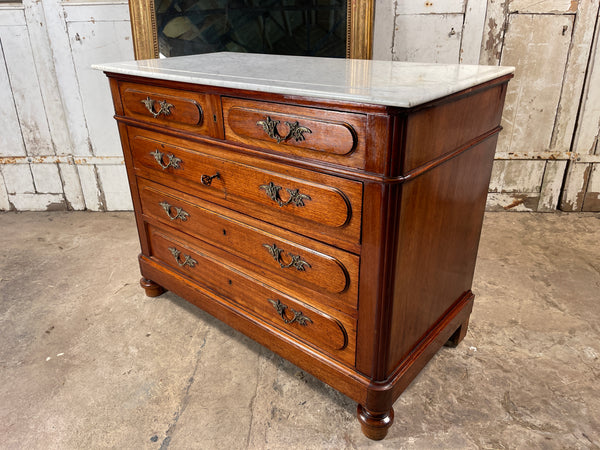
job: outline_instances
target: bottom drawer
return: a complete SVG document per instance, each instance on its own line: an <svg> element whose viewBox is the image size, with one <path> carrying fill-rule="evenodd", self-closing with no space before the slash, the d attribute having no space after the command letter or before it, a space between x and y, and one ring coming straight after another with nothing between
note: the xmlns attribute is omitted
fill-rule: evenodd
<svg viewBox="0 0 600 450"><path fill-rule="evenodd" d="M173 237L163 230L147 225L152 258L186 275L227 300L239 305L247 311L285 332L299 339L349 365L355 365L355 347L356 325L355 320L338 312L335 317L290 297L203 253L192 244Z"/></svg>

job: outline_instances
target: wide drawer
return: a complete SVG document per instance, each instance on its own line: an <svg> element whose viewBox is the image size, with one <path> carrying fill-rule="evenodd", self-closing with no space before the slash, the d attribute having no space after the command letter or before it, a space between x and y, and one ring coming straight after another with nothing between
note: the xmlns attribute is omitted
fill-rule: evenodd
<svg viewBox="0 0 600 450"><path fill-rule="evenodd" d="M175 239L166 232L147 224L151 248L151 257L186 275L217 294L234 303L285 332L303 340L318 349L333 356L337 359L350 365L354 365L355 355L355 336L356 320L339 313L335 317L330 313L312 307L260 283L227 265L204 254L188 242L184 242Z"/></svg>
<svg viewBox="0 0 600 450"><path fill-rule="evenodd" d="M332 306L342 304L355 309L357 305L359 257L343 251L315 241L310 242L308 246L249 225L211 210L206 205L202 206L192 198L185 200L177 192L140 178L138 184L143 213L148 217L153 218L200 239L228 252L241 266L268 279L273 279L284 285L304 286L317 292L319 297L323 294L335 297Z"/></svg>
<svg viewBox="0 0 600 450"><path fill-rule="evenodd" d="M195 133L212 137L220 137L218 123L220 115L217 108L213 106L215 100L212 96L195 92L178 90L148 85L123 82L119 85L123 108L125 115L135 119L155 124L191 131Z"/></svg>
<svg viewBox="0 0 600 450"><path fill-rule="evenodd" d="M363 169L365 161L366 115L259 101L224 97L222 101L225 135L225 139L261 148L266 148L276 152L332 162Z"/></svg>
<svg viewBox="0 0 600 450"><path fill-rule="evenodd" d="M340 240L356 244L360 242L360 219L362 207L362 183L272 163L257 167L260 163L257 159L245 160L241 158L232 160L235 156L215 146L178 140L187 147L165 143L158 134L145 133L130 136L130 145L134 161L134 166L138 174L217 203L276 225L282 226L304 235L315 236L335 236L334 240Z"/></svg>

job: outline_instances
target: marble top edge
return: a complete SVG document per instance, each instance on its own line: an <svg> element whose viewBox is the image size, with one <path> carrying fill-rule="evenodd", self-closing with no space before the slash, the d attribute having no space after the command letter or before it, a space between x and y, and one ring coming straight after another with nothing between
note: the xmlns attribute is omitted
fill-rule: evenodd
<svg viewBox="0 0 600 450"><path fill-rule="evenodd" d="M237 53L224 52L180 57L101 64L94 64L92 68L108 72L159 79L288 95L295 95L400 107L413 107L514 72L514 67L381 61L377 60L360 60Z"/></svg>

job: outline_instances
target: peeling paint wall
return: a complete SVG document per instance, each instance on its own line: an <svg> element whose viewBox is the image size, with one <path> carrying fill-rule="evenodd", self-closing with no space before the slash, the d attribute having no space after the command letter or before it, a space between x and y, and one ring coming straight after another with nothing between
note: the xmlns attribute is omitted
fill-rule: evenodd
<svg viewBox="0 0 600 450"><path fill-rule="evenodd" d="M426 1L385 0L376 2L374 58L380 59L430 62L453 62L516 66L515 77L509 84L502 124L504 128L499 140L488 200L488 210L553 211L558 208L568 211L599 211L600 173L600 150L598 144L600 124L600 99L599 2L595 0L487 0L432 0Z"/></svg>
<svg viewBox="0 0 600 450"><path fill-rule="evenodd" d="M527 211L600 211L600 87L599 0L376 0L373 55L376 59L473 64L514 65L517 73L509 85L503 123L504 130L499 140L488 199L488 209ZM0 3L0 113L0 210L39 210L56 209L127 210L132 208L108 86L104 75L88 68L93 63L133 59L127 1L95 1L25 0L21 3Z"/></svg>
<svg viewBox="0 0 600 450"><path fill-rule="evenodd" d="M0 104L0 118L3 128L0 138L0 210L51 210L55 209L128 210L132 208L116 126L112 118L114 111L107 82L103 74L90 69L91 63L133 59L133 54L127 2L71 3L54 0L25 0L21 3L0 4Z"/></svg>

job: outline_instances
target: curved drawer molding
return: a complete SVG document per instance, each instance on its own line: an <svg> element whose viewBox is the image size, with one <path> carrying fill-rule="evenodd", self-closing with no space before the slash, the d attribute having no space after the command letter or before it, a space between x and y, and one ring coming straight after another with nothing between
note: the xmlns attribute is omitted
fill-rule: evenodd
<svg viewBox="0 0 600 450"><path fill-rule="evenodd" d="M191 244L177 240L160 229L148 226L153 258L182 273L231 302L236 304L273 326L306 342L316 348L332 355L349 364L354 364L355 328L355 321L339 312L338 318L283 294L220 262L203 253Z"/></svg>
<svg viewBox="0 0 600 450"><path fill-rule="evenodd" d="M185 91L138 83L122 82L118 84L121 97L122 113L124 117L154 125L190 132L199 137L204 136L222 138L221 122L221 115L220 108L217 108L215 100L212 95L190 91Z"/></svg>
<svg viewBox="0 0 600 450"><path fill-rule="evenodd" d="M312 248L274 235L214 212L199 205L182 199L161 189L154 188L140 181L140 197L144 214L176 228L192 236L199 236L202 240L225 250L241 259L241 264L254 271L269 276L275 276L319 291L323 291L333 294L341 294L347 290L352 280L356 283L358 278L358 258L325 245L315 242ZM339 253L347 262L348 268L334 255ZM349 299L353 308L357 302L354 295Z"/></svg>
<svg viewBox="0 0 600 450"><path fill-rule="evenodd" d="M222 96L223 120L225 139L232 142L244 144L260 151L276 152L282 155L299 157L336 164L348 167L365 168L366 160L366 144L368 136L367 115L353 112L339 111L298 105L292 102L279 103Z"/></svg>
<svg viewBox="0 0 600 450"><path fill-rule="evenodd" d="M360 183L355 182L328 175L319 175L320 183L298 178L233 161L219 158L138 135L130 139L136 169L157 171L172 178L175 183L191 182L197 188L196 195L216 199L223 205L236 209L234 205L247 205L268 212L270 222L275 225L282 226L277 216L292 216L330 227L339 228L347 224L353 214L351 203L360 211ZM310 234L310 226L298 224L296 231L302 234ZM165 157L178 161L177 167L165 167ZM156 160L157 151L164 155L161 161ZM211 178L211 182L207 183L206 178ZM347 188L349 195L344 192ZM287 169L282 167L283 173Z"/></svg>
<svg viewBox="0 0 600 450"><path fill-rule="evenodd" d="M232 107L227 113L227 128L233 135L226 136L235 141L235 136L259 140L278 144L283 147L291 146L340 155L346 155L353 151L356 145L355 132L349 124L341 122L325 121L303 116L279 113L272 111L241 107Z"/></svg>
<svg viewBox="0 0 600 450"><path fill-rule="evenodd" d="M195 100L181 97L152 92L151 90L145 91L133 88L125 88L123 94L123 103L125 112L134 116L140 116L148 120L155 119L176 124L193 125L200 125L203 117L202 107Z"/></svg>

